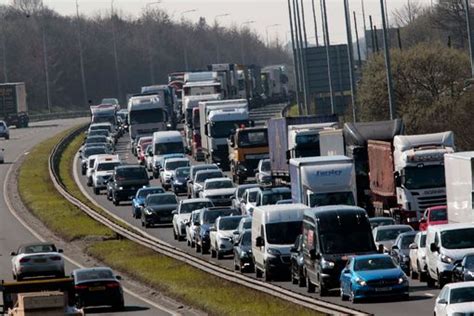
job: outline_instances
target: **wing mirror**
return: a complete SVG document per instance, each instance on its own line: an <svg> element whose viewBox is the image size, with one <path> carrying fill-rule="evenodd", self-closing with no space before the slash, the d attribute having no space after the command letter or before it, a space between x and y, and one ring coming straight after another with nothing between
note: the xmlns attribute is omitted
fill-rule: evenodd
<svg viewBox="0 0 474 316"><path fill-rule="evenodd" d="M414 250L418 249L418 247L416 243L413 243L409 245L409 249L413 249Z"/></svg>
<svg viewBox="0 0 474 316"><path fill-rule="evenodd" d="M173 212L172 210L172 215L177 215L178 213L177 209L176 211L175 209Z"/></svg>
<svg viewBox="0 0 474 316"><path fill-rule="evenodd" d="M447 303L448 302L444 299L440 299L439 301L438 299L438 304L446 305Z"/></svg>
<svg viewBox="0 0 474 316"><path fill-rule="evenodd" d="M264 241L262 237L260 236L256 238L256 246L259 247L263 247L264 245Z"/></svg>
<svg viewBox="0 0 474 316"><path fill-rule="evenodd" d="M58 249L57 252L59 253L63 253L64 252L63 249Z"/></svg>
<svg viewBox="0 0 474 316"><path fill-rule="evenodd" d="M439 248L435 243L431 243L430 246L431 253L432 252L439 252Z"/></svg>
<svg viewBox="0 0 474 316"><path fill-rule="evenodd" d="M310 259L313 260L320 260L321 258L321 256L318 252L317 254L315 249L311 249L309 253L310 255Z"/></svg>
<svg viewBox="0 0 474 316"><path fill-rule="evenodd" d="M116 275L116 279L118 280L122 280L122 277L120 275Z"/></svg>
<svg viewBox="0 0 474 316"><path fill-rule="evenodd" d="M11 256L15 256L18 254L15 252L11 252L10 254Z"/></svg>
<svg viewBox="0 0 474 316"><path fill-rule="evenodd" d="M295 253L297 253L298 252L296 248L297 247L291 247L290 252Z"/></svg>

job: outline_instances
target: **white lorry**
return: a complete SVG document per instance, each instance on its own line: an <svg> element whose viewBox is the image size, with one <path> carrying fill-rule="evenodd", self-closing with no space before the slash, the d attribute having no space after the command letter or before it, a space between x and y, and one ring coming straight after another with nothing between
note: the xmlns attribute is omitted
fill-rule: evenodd
<svg viewBox="0 0 474 316"><path fill-rule="evenodd" d="M163 158L167 155L178 154L184 154L185 152L184 144L183 139L179 131L164 131L162 132L154 132L153 137L152 145L153 150L151 154L153 155L152 171L155 178L158 178L162 167L162 162Z"/></svg>
<svg viewBox="0 0 474 316"><path fill-rule="evenodd" d="M311 207L331 205L349 205L353 206L357 205L357 194L354 163L352 159L345 156L326 156L324 157L311 157L292 159L290 161L290 167L292 199L294 203L302 203Z"/></svg>
<svg viewBox="0 0 474 316"><path fill-rule="evenodd" d="M449 223L474 223L474 188L473 184L474 178L473 168L474 158L474 152L462 152L444 155L445 175L446 185L447 205L448 219Z"/></svg>
<svg viewBox="0 0 474 316"><path fill-rule="evenodd" d="M128 105L128 118L130 137L133 142L138 135L151 134L160 131L167 131L169 124L169 118L164 100L157 95L150 95L148 96L139 96L130 98Z"/></svg>
<svg viewBox="0 0 474 316"><path fill-rule="evenodd" d="M287 155L288 159L292 158L307 157L318 156L322 155L320 141L320 133L324 131L334 131L338 125L337 121L332 123L320 123L308 124L292 125L288 126L288 151ZM343 142L337 145L343 148Z"/></svg>
<svg viewBox="0 0 474 316"><path fill-rule="evenodd" d="M227 141L228 137L238 128L250 125L248 107L248 102L244 99L230 100L216 101L200 102L199 107L201 138L202 150L206 158L209 163L216 163L220 165L223 170L229 170L230 166L229 159L229 153Z"/></svg>

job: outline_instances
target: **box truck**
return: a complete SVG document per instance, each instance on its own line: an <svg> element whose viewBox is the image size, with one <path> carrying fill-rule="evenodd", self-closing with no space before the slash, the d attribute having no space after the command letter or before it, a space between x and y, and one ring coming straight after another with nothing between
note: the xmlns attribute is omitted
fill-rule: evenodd
<svg viewBox="0 0 474 316"><path fill-rule="evenodd" d="M0 84L0 117L5 121L8 126L14 125L18 128L24 127L28 127L29 121L26 90L25 83L21 82L19 83L8 83Z"/></svg>
<svg viewBox="0 0 474 316"><path fill-rule="evenodd" d="M473 185L474 175L473 170L474 156L474 152L462 152L444 155L445 172L448 219L449 223L474 223L474 214L473 205L474 189Z"/></svg>

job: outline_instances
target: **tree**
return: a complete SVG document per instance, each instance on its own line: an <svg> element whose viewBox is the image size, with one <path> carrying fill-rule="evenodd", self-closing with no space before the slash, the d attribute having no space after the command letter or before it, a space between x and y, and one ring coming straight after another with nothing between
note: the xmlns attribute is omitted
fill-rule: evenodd
<svg viewBox="0 0 474 316"><path fill-rule="evenodd" d="M439 44L428 44L424 43L403 51L392 49L392 67L397 116L404 119L409 133L418 133L444 129L446 124L439 124L455 112L456 106L464 91L464 80L470 76L470 69L468 56L462 51L445 47ZM383 55L377 55L370 59L363 71L362 77L358 90L360 109L359 117L364 120L381 120L388 119L389 115L386 76L384 60ZM433 120L427 118L438 118Z"/></svg>
<svg viewBox="0 0 474 316"><path fill-rule="evenodd" d="M27 15L31 15L36 12L41 10L42 4L42 0L13 0L12 4L14 8L15 8L20 11L24 14Z"/></svg>

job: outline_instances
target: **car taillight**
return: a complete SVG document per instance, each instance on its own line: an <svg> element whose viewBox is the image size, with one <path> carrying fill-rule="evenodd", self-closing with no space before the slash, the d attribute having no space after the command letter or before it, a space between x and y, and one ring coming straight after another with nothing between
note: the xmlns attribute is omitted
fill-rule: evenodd
<svg viewBox="0 0 474 316"><path fill-rule="evenodd" d="M61 257L59 256L54 256L49 258L51 259L50 260L56 261L60 261L61 259Z"/></svg>
<svg viewBox="0 0 474 316"><path fill-rule="evenodd" d="M30 258L22 258L21 260L20 258L20 263L25 263L30 261Z"/></svg>
<svg viewBox="0 0 474 316"><path fill-rule="evenodd" d="M84 285L76 285L75 288L77 290L84 290L88 288L88 286Z"/></svg>
<svg viewBox="0 0 474 316"><path fill-rule="evenodd" d="M116 282L110 282L112 283L107 283L106 286L108 288L116 288L120 287L120 284Z"/></svg>

